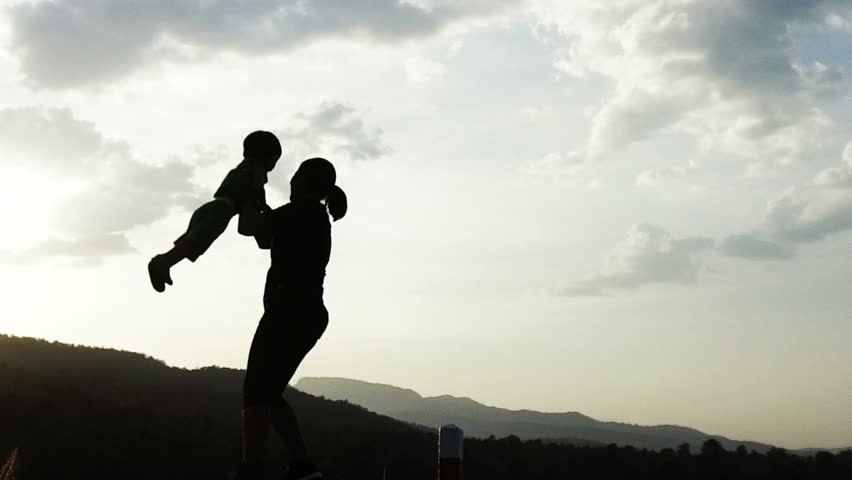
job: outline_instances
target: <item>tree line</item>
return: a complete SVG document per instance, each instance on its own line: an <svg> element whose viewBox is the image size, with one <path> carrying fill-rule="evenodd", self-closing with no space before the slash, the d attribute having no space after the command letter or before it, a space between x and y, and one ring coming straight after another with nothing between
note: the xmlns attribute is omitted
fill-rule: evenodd
<svg viewBox="0 0 852 480"><path fill-rule="evenodd" d="M223 478L240 456L240 419L242 371L212 367L194 370L169 367L158 360L135 353L75 346L0 335L0 466L17 447L17 480L53 478L122 479ZM809 457L793 455L778 447L762 455L742 447L729 452L713 439L697 446L684 445L655 451L612 445L601 447L577 446L546 440L523 441L513 435L505 438L465 439L464 476L470 480L651 478L660 479L819 479L852 478L852 451L839 454L821 452ZM290 389L286 394L302 420L305 437L317 462L332 479L380 479L385 471L388 479L435 480L437 469L437 431L395 420L344 401L332 401ZM283 446L273 441L270 457L271 464L284 458Z"/></svg>

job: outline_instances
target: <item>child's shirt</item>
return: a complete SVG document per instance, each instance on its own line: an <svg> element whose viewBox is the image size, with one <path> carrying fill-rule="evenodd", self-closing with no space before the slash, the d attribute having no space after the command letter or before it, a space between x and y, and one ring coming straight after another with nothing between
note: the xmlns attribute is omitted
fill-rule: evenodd
<svg viewBox="0 0 852 480"><path fill-rule="evenodd" d="M254 167L249 160L244 160L231 170L230 170L214 194L214 198L225 198L231 201L237 213L240 213L247 201L256 201L261 206L265 205L265 191L263 187L254 185Z"/></svg>

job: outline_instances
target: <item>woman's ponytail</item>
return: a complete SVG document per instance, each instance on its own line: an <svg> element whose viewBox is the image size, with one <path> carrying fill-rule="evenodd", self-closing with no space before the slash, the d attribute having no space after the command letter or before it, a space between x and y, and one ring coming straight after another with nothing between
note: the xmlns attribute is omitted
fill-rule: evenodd
<svg viewBox="0 0 852 480"><path fill-rule="evenodd" d="M326 201L326 205L328 210L334 221L336 221L344 217L347 211L348 207L347 197L344 191L336 185L333 185L330 189Z"/></svg>
<svg viewBox="0 0 852 480"><path fill-rule="evenodd" d="M325 203L328 211L335 222L344 217L347 211L348 206L346 194L341 188L335 185L336 179L336 172L334 166L326 159L319 157L307 159L300 164L297 174L303 174L308 178L316 195L321 198L325 194Z"/></svg>

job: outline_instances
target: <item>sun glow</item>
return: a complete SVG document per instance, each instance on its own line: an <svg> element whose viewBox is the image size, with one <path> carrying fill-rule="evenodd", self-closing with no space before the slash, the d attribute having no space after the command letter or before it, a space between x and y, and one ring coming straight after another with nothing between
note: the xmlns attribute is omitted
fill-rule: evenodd
<svg viewBox="0 0 852 480"><path fill-rule="evenodd" d="M62 199L79 188L78 182L70 182L39 174L33 171L16 168L12 169L0 169L0 217L4 223L3 234L0 238L0 250L13 251L23 251L48 238L53 233L49 225L50 219L61 207Z"/></svg>

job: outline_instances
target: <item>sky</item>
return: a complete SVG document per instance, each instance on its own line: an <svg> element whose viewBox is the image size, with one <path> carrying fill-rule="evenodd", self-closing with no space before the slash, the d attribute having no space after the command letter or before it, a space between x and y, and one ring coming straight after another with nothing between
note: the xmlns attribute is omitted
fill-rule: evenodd
<svg viewBox="0 0 852 480"><path fill-rule="evenodd" d="M602 420L692 426L706 432L793 448L852 446L852 294L852 56L852 4L847 0L760 1L710 0L299 0L158 0L4 1L0 4L0 248L0 332L146 353L178 367L221 366L243 368L258 319L268 256L232 226L198 262L175 266L173 287L158 295L149 285L145 264L183 232L193 209L208 200L226 173L241 160L241 139L254 129L272 130L285 148L266 192L273 207L287 202L289 177L302 159L321 155L334 162L351 207L345 219L333 224L333 249L325 283L330 326L296 375L347 377L411 388L424 395L451 394L506 408L580 412Z"/></svg>

